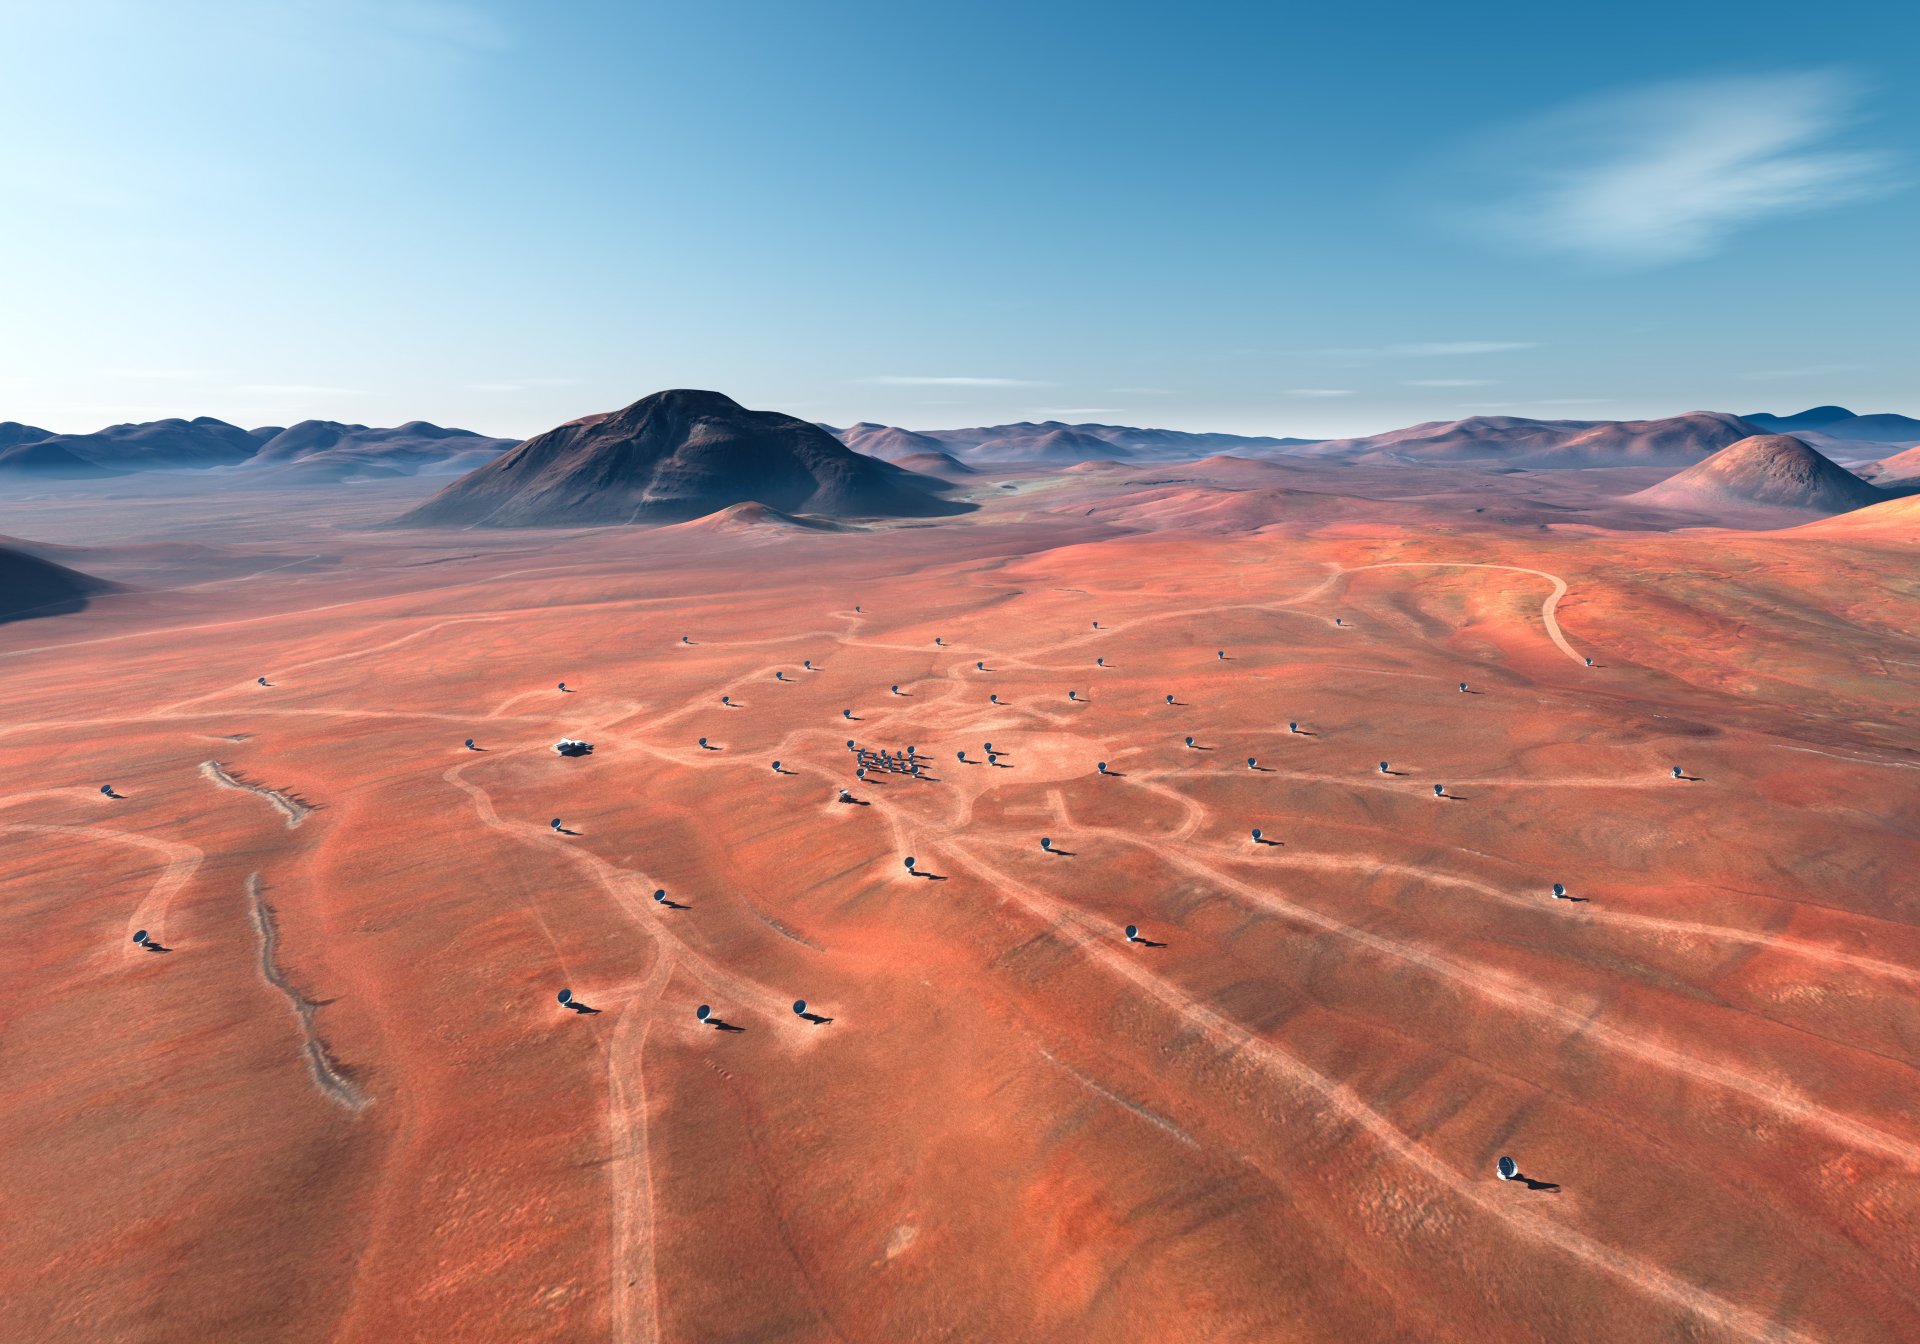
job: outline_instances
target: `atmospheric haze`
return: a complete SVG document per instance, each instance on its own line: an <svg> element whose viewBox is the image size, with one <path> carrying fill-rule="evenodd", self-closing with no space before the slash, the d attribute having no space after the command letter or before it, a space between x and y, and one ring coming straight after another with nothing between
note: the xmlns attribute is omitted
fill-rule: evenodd
<svg viewBox="0 0 1920 1344"><path fill-rule="evenodd" d="M662 5L85 3L20 7L0 45L0 235L14 266L0 344L0 1151L0 1344L1144 1342L1881 1344L1920 1335L1920 455L1910 189L1920 105L1904 65L1920 16L1850 6L1513 14L1505 7Z"/></svg>

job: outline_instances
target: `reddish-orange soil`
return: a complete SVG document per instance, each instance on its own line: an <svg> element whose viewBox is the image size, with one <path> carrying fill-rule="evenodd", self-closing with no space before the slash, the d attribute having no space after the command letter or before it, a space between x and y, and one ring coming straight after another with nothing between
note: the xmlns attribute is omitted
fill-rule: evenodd
<svg viewBox="0 0 1920 1344"><path fill-rule="evenodd" d="M419 483L317 495L72 495L0 508L0 533L94 548L61 561L128 587L74 614L0 625L0 1066L7 1228L0 1268L0 1338L25 1341L988 1340L1882 1341L1920 1338L1920 551L1841 529L1666 535L1608 507L1595 479L1432 469L1263 469L1221 463L980 476L964 519L819 531L742 510L723 523L573 532L362 532L421 497ZM846 739L928 755L932 778L854 777Z"/></svg>

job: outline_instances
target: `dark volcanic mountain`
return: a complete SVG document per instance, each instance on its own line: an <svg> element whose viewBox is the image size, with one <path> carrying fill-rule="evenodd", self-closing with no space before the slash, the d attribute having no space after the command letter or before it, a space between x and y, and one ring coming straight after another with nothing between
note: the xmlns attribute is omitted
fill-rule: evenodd
<svg viewBox="0 0 1920 1344"><path fill-rule="evenodd" d="M0 538L0 623L34 617L69 613L84 608L90 596L116 590L118 585L60 565L31 554L11 543L11 539Z"/></svg>
<svg viewBox="0 0 1920 1344"><path fill-rule="evenodd" d="M1711 514L1730 509L1757 507L1809 515L1842 513L1886 500L1886 493L1845 470L1797 438L1783 435L1757 435L1739 441L1654 486L1627 497L1634 502Z"/></svg>
<svg viewBox="0 0 1920 1344"><path fill-rule="evenodd" d="M945 484L852 451L820 427L784 414L747 410L721 393L671 389L653 394L617 412L585 417L534 437L450 485L394 523L401 526L572 526L684 521L752 500L784 513L838 516L937 516L966 512L973 506L941 500L934 492Z"/></svg>
<svg viewBox="0 0 1920 1344"><path fill-rule="evenodd" d="M1858 415L1842 407L1829 405L1815 407L1787 416L1756 413L1741 417L1764 432L1791 434L1814 432L1839 439L1852 439L1889 443L1920 443L1920 419L1890 413Z"/></svg>

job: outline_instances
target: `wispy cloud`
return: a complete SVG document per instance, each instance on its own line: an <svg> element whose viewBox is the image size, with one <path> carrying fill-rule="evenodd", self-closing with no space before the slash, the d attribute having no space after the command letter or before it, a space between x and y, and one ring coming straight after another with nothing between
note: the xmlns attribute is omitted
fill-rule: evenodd
<svg viewBox="0 0 1920 1344"><path fill-rule="evenodd" d="M231 392L245 396L280 397L307 396L356 396L365 395L364 390L324 385L296 384L243 384L232 387Z"/></svg>
<svg viewBox="0 0 1920 1344"><path fill-rule="evenodd" d="M1857 83L1829 70L1706 78L1666 83L1561 108L1478 148L1469 191L1491 193L1492 207L1467 206L1481 224L1522 247L1630 267L1666 265L1711 254L1734 232L1774 217L1821 210L1882 194L1898 186L1893 155L1840 142L1856 119Z"/></svg>
<svg viewBox="0 0 1920 1344"><path fill-rule="evenodd" d="M1327 347L1294 353L1324 358L1362 362L1405 357L1419 358L1481 355L1532 349L1536 347L1536 342L1504 340L1458 340L1452 341L1399 343L1373 346Z"/></svg>
<svg viewBox="0 0 1920 1344"><path fill-rule="evenodd" d="M583 379L564 377L532 377L467 384L469 390L485 392L512 393L536 389L577 386L582 384Z"/></svg>
<svg viewBox="0 0 1920 1344"><path fill-rule="evenodd" d="M1498 380L1462 378L1458 379L1434 378L1406 380L1406 386L1429 388L1459 388L1489 386L1494 385Z"/></svg>
<svg viewBox="0 0 1920 1344"><path fill-rule="evenodd" d="M1567 397L1524 400L1488 401L1461 404L1459 409L1476 410L1486 410L1531 407L1555 407L1598 406L1611 404L1611 399Z"/></svg>
<svg viewBox="0 0 1920 1344"><path fill-rule="evenodd" d="M1497 353L1534 348L1536 343L1528 341L1501 341L1468 340L1458 341L1413 343L1384 346L1384 353L1390 356L1459 356Z"/></svg>
<svg viewBox="0 0 1920 1344"><path fill-rule="evenodd" d="M1853 364L1836 363L1750 372L1738 375L1745 380L1780 380L1824 377L1842 373L1859 371L1868 366Z"/></svg>
<svg viewBox="0 0 1920 1344"><path fill-rule="evenodd" d="M1307 398L1335 398L1349 396L1355 394L1351 389L1305 388L1287 389L1286 395Z"/></svg>
<svg viewBox="0 0 1920 1344"><path fill-rule="evenodd" d="M1123 395L1175 395L1174 390L1158 387L1114 387L1106 390L1114 394Z"/></svg>
<svg viewBox="0 0 1920 1344"><path fill-rule="evenodd" d="M109 377L155 381L180 382L207 380L223 376L222 371L194 369L144 368L122 368L102 371Z"/></svg>
<svg viewBox="0 0 1920 1344"><path fill-rule="evenodd" d="M994 377L958 376L876 375L853 379L858 383L883 386L918 387L981 387L986 388L1047 387L1055 384L1042 381Z"/></svg>
<svg viewBox="0 0 1920 1344"><path fill-rule="evenodd" d="M1100 407L1078 407L1064 408L1044 407L1035 409L1033 413L1053 416L1068 415L1122 414L1125 408Z"/></svg>

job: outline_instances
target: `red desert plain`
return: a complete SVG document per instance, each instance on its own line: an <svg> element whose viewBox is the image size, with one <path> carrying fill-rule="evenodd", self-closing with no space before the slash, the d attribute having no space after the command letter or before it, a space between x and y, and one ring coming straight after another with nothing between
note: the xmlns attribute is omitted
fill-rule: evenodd
<svg viewBox="0 0 1920 1344"><path fill-rule="evenodd" d="M667 526L385 528L433 489L416 478L304 490L89 481L8 496L0 524L22 553L103 581L90 596L0 625L1 1162L7 1191L0 1338L23 1341L1896 1341L1920 1337L1920 550L1908 501L1764 531L1659 526L1630 498L1672 469L1500 473L1466 465L1209 459L1177 466L982 467L954 488L971 513L814 525L754 504Z"/></svg>

